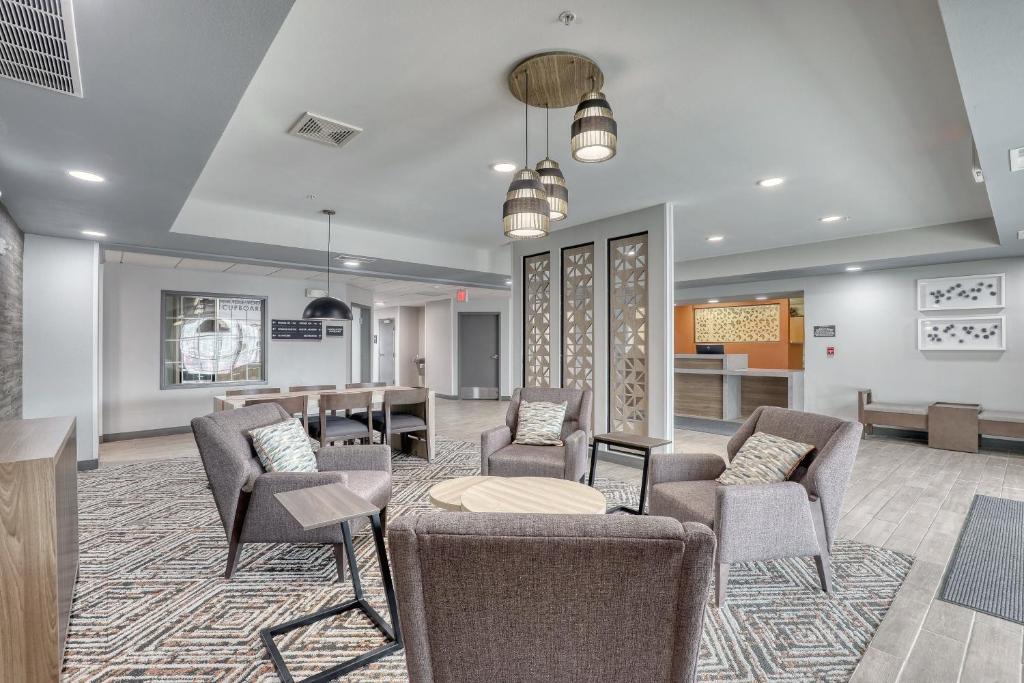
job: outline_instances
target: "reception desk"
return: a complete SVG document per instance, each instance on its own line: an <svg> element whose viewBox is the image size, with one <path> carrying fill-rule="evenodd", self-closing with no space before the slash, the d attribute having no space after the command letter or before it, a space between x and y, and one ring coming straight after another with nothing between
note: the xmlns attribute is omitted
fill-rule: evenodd
<svg viewBox="0 0 1024 683"><path fill-rule="evenodd" d="M674 373L674 414L681 416L731 420L745 419L757 406L768 405L803 410L803 370L749 368L746 354L675 354Z"/></svg>

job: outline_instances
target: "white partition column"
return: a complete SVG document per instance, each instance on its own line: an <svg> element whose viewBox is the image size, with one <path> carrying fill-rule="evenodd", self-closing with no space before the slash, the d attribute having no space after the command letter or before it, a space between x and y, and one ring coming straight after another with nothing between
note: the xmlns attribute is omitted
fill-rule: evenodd
<svg viewBox="0 0 1024 683"><path fill-rule="evenodd" d="M550 252L549 320L550 386L561 386L563 365L564 273L563 251L571 252L593 242L593 299L586 304L593 312L592 366L595 432L609 431L611 400L609 298L609 243L622 238L647 233L646 278L647 312L645 334L646 354L644 371L646 383L646 424L632 429L671 439L673 431L672 403L673 381L672 309L673 303L673 246L672 211L669 205L656 206L568 228L555 230L547 238L513 242L513 386L522 386L524 375L524 303L524 259L537 253ZM579 288L578 273L569 273L570 287ZM579 329L567 331L578 334Z"/></svg>

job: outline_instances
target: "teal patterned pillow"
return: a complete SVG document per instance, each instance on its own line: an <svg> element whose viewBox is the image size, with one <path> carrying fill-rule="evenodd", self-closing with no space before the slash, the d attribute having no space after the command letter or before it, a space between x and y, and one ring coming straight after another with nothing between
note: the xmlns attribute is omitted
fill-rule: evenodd
<svg viewBox="0 0 1024 683"><path fill-rule="evenodd" d="M561 434L567 403L563 402L559 404L547 402L528 402L524 400L520 402L515 443L526 445L563 445Z"/></svg>
<svg viewBox="0 0 1024 683"><path fill-rule="evenodd" d="M814 449L814 445L794 441L763 432L757 432L746 440L726 469L717 479L719 483L727 485L742 485L771 483L785 481L799 465L802 460Z"/></svg>
<svg viewBox="0 0 1024 683"><path fill-rule="evenodd" d="M259 458L266 472L317 472L317 462L311 443L312 441L305 432L300 421L296 419L291 419L281 422L249 431Z"/></svg>

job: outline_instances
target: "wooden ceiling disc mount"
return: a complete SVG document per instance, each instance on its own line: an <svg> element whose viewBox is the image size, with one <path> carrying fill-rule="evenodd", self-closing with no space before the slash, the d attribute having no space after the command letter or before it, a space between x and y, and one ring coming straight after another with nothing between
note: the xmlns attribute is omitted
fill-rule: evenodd
<svg viewBox="0 0 1024 683"><path fill-rule="evenodd" d="M584 95L592 90L600 90L603 86L604 77L602 71L594 61L580 54L566 51L553 51L533 55L521 61L513 68L508 77L509 89L518 100L539 108L560 108L577 106ZM529 83L529 101L526 96L527 75Z"/></svg>

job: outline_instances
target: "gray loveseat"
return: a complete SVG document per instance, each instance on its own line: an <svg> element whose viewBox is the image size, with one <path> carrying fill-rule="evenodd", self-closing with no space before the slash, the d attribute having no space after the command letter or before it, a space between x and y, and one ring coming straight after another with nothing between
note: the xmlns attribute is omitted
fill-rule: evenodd
<svg viewBox="0 0 1024 683"><path fill-rule="evenodd" d="M345 557L340 525L306 532L274 497L275 493L333 483L341 483L380 507L382 524L391 495L391 453L389 447L382 445L365 445L322 447L317 454L318 473L265 472L253 448L248 432L292 417L277 404L269 403L217 412L191 420L191 426L229 544L225 577L230 578L236 570L244 543L307 543L332 545L340 579L344 576ZM353 531L360 526L353 522Z"/></svg>
<svg viewBox="0 0 1024 683"><path fill-rule="evenodd" d="M858 451L862 428L860 424L826 416L772 407L758 407L727 444L728 459L732 459L750 436L759 431L814 445L815 449L787 481L768 484L723 486L714 480L726 469L726 462L715 454L656 454L651 457L649 514L673 517L682 522L699 522L713 528L717 537L716 598L719 605L724 604L730 563L803 556L814 556L823 589L831 593L830 553L851 471Z"/></svg>

